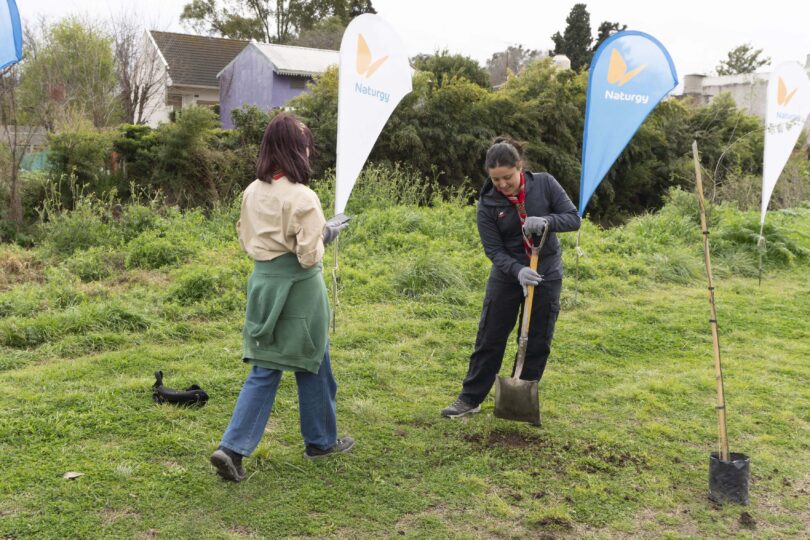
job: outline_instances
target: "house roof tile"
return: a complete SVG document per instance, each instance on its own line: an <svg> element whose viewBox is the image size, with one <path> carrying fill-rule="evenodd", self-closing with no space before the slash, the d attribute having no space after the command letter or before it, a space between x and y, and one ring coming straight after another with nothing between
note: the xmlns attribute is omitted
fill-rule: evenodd
<svg viewBox="0 0 810 540"><path fill-rule="evenodd" d="M217 73L229 63L248 45L248 41L158 31L153 30L149 32L168 66L168 73L174 85L186 85L218 88Z"/></svg>

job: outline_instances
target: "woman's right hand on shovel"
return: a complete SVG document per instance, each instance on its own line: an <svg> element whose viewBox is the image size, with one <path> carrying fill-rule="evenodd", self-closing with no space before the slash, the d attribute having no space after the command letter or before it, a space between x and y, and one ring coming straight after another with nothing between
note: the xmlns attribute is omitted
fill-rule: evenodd
<svg viewBox="0 0 810 540"><path fill-rule="evenodd" d="M540 284L543 279L541 275L527 266L519 270L518 279L523 289L524 296L528 296L528 286L536 286Z"/></svg>

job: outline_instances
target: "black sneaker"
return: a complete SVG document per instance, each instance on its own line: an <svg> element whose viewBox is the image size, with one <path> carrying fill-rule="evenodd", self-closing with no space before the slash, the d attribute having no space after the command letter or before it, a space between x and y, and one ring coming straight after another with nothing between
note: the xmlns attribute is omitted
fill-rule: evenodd
<svg viewBox="0 0 810 540"><path fill-rule="evenodd" d="M455 402L441 411L442 416L450 418L455 418L464 416L470 414L480 412L481 408L480 405L473 406L465 402L459 397Z"/></svg>
<svg viewBox="0 0 810 540"><path fill-rule="evenodd" d="M354 439L349 436L337 439L336 444L325 450L319 448L308 444L305 451L304 457L308 459L318 459L344 452L351 450L355 443Z"/></svg>
<svg viewBox="0 0 810 540"><path fill-rule="evenodd" d="M211 455L210 460L211 464L217 469L217 472L223 479L235 482L239 482L246 476L246 472L241 463L243 456L225 447L220 447Z"/></svg>

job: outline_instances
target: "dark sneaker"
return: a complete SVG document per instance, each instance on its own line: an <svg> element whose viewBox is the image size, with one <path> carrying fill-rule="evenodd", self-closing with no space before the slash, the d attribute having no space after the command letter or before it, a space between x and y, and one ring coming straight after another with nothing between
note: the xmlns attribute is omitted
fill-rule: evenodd
<svg viewBox="0 0 810 540"><path fill-rule="evenodd" d="M246 472L241 463L243 456L227 448L220 447L211 455L210 460L211 464L217 469L217 472L223 479L235 482L239 482L246 476Z"/></svg>
<svg viewBox="0 0 810 540"><path fill-rule="evenodd" d="M457 398L455 402L441 411L442 416L450 418L455 418L464 416L470 414L480 412L481 408L480 405L474 406L467 403L460 398Z"/></svg>
<svg viewBox="0 0 810 540"><path fill-rule="evenodd" d="M337 454L349 451L354 446L355 442L353 438L346 436L348 437L338 438L336 444L325 450L319 448L308 444L305 451L304 457L308 459L318 459Z"/></svg>
<svg viewBox="0 0 810 540"><path fill-rule="evenodd" d="M446 418L458 418L470 414L481 412L481 405L471 405L459 397L449 407L442 408L442 415Z"/></svg>

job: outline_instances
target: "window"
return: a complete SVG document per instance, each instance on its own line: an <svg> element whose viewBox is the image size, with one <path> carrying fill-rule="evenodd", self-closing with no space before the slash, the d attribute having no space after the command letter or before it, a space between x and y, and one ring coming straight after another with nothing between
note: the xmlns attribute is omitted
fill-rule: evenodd
<svg viewBox="0 0 810 540"><path fill-rule="evenodd" d="M304 77L295 77L290 79L290 87L294 89L305 89L308 79Z"/></svg>

